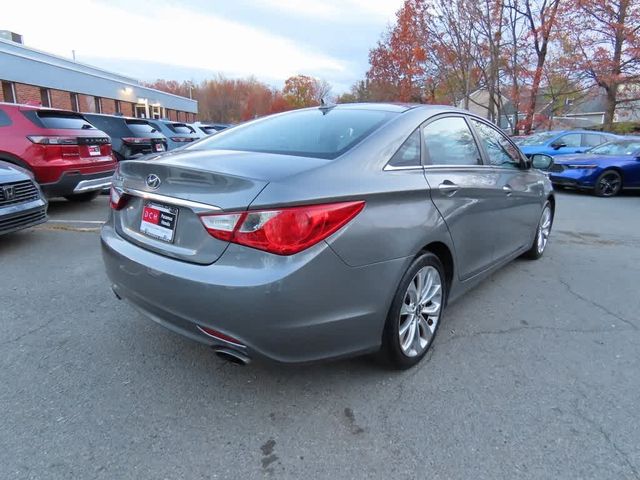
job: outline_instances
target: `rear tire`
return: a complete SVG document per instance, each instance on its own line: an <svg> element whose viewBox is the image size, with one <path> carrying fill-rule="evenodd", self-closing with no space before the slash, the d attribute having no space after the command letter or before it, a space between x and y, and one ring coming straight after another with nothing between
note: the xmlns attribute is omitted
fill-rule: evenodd
<svg viewBox="0 0 640 480"><path fill-rule="evenodd" d="M438 257L428 251L416 258L405 273L400 282L386 320L383 336L381 354L386 363L397 369L407 369L419 363L426 354L433 343L442 316L448 293L443 266Z"/></svg>
<svg viewBox="0 0 640 480"><path fill-rule="evenodd" d="M100 191L92 191L83 193L68 195L64 197L66 199L71 202L89 202L96 198L100 193Z"/></svg>
<svg viewBox="0 0 640 480"><path fill-rule="evenodd" d="M615 170L605 170L597 179L594 191L595 195L602 197L612 197L618 194L622 189L623 183L621 174Z"/></svg>
<svg viewBox="0 0 640 480"><path fill-rule="evenodd" d="M546 248L553 223L554 214L549 201L547 201L544 206L538 225L536 228L536 234L531 248L523 255L524 257L532 260L536 260L542 257Z"/></svg>

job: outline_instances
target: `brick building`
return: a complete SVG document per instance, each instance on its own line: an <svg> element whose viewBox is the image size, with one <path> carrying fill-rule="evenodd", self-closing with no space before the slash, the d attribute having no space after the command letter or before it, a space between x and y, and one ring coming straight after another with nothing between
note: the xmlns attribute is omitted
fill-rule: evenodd
<svg viewBox="0 0 640 480"><path fill-rule="evenodd" d="M0 102L25 103L82 112L113 114L143 118L167 118L172 120L192 122L196 120L198 109L197 101L142 86L138 80L94 67L28 47L20 43L21 37L14 34L13 39L18 41L10 41L0 34Z"/></svg>

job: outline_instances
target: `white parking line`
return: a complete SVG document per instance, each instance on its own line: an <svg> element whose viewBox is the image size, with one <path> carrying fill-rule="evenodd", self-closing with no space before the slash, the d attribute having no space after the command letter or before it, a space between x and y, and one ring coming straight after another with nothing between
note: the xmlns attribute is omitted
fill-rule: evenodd
<svg viewBox="0 0 640 480"><path fill-rule="evenodd" d="M104 221L84 220L60 220L53 219L48 221L50 222L48 223L67 223L86 224L103 224L106 222Z"/></svg>

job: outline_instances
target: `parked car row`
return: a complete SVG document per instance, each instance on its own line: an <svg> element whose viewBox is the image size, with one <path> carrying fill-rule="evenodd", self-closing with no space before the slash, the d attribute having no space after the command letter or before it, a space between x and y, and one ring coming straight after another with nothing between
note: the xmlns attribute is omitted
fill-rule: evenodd
<svg viewBox="0 0 640 480"><path fill-rule="evenodd" d="M82 114L68 111L7 103L0 103L0 160L20 167L30 172L47 197L61 196L71 201L87 201L96 197L102 189L109 187L117 161L134 158L150 153L162 152L183 146L227 127L223 124L192 124L154 119L143 119L101 114Z"/></svg>
<svg viewBox="0 0 640 480"><path fill-rule="evenodd" d="M118 161L135 158L150 153L162 152L183 146L217 132L229 126L224 124L186 123L155 119L142 119L100 114L83 114L69 111L0 102L0 235L46 221L47 197L63 197L71 201L90 201L109 186Z"/></svg>
<svg viewBox="0 0 640 480"><path fill-rule="evenodd" d="M608 197L617 195L624 189L640 189L640 137L620 136L605 132L598 132L582 130L540 132L526 137L520 137L515 140L523 152L533 160L534 165L544 165L548 176L556 189L571 188L589 191L599 196Z"/></svg>

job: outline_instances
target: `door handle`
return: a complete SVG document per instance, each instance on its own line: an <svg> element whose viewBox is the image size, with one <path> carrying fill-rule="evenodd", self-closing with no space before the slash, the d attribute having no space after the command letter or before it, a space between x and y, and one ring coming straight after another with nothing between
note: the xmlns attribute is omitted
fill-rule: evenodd
<svg viewBox="0 0 640 480"><path fill-rule="evenodd" d="M510 196L513 192L512 188L510 186L506 185L502 187L503 192L508 196Z"/></svg>
<svg viewBox="0 0 640 480"><path fill-rule="evenodd" d="M439 191L445 195L450 196L454 195L459 189L460 187L457 185L449 181L445 181L438 186Z"/></svg>

